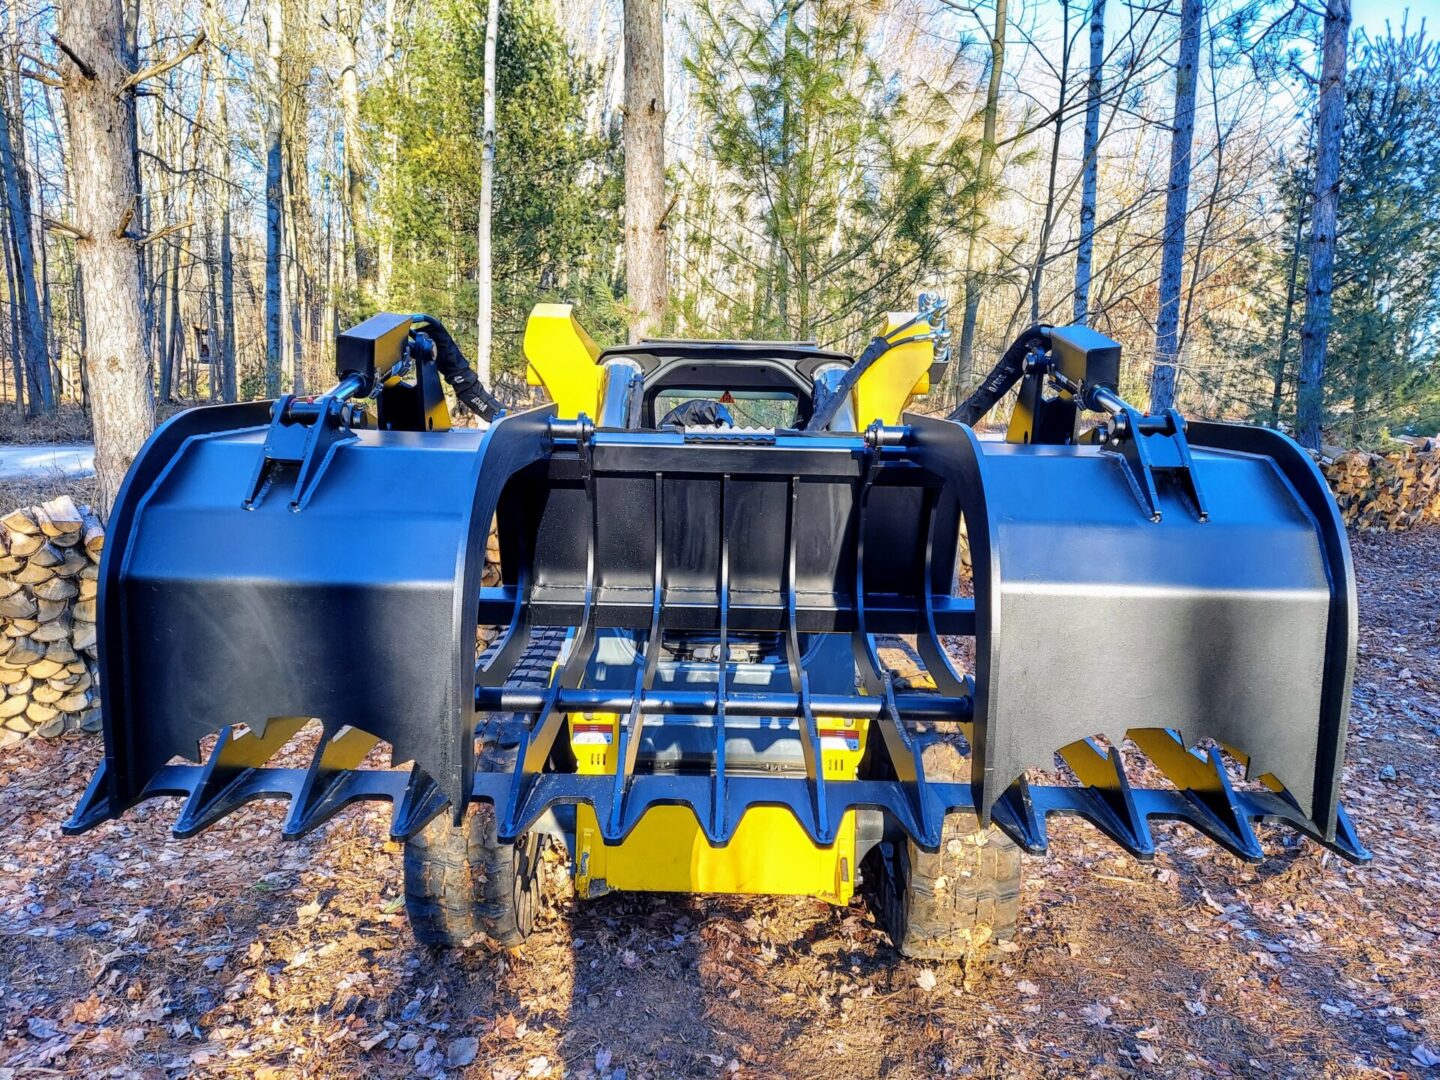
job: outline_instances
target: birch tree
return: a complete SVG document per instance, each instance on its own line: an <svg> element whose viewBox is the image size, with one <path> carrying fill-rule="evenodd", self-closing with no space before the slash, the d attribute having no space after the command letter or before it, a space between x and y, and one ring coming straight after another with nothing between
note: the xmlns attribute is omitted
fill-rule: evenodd
<svg viewBox="0 0 1440 1080"><path fill-rule="evenodd" d="M1315 126L1315 160L1308 267L1301 338L1297 423L1299 442L1308 449L1320 449L1324 408L1324 382L1332 303L1336 221L1339 192L1341 143L1344 124L1345 81L1350 19L1350 0L1327 0L1324 27L1322 66Z"/></svg>
<svg viewBox="0 0 1440 1080"><path fill-rule="evenodd" d="M496 137L496 41L499 17L499 0L488 0L484 55L483 123L481 134L482 149L477 247L477 332L476 371L482 386L492 386L491 364L493 320L492 223Z"/></svg>
<svg viewBox="0 0 1440 1080"><path fill-rule="evenodd" d="M1150 410L1155 412L1172 407L1175 398L1181 295L1195 115L1195 98L1201 26L1205 0L1182 0L1180 41L1175 73L1175 99L1159 287L1159 309L1156 327L1154 362L1150 383Z"/></svg>
<svg viewBox="0 0 1440 1080"><path fill-rule="evenodd" d="M624 0L624 110L623 123L625 166L625 261L627 292L634 312L629 337L634 342L659 332L669 300L664 227L665 201L665 104L663 0Z"/></svg>

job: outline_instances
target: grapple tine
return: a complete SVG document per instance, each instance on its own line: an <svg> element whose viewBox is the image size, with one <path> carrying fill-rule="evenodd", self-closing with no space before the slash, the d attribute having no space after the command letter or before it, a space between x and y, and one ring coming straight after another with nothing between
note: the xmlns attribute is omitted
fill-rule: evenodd
<svg viewBox="0 0 1440 1080"><path fill-rule="evenodd" d="M632 707L620 727L617 749L611 812L609 816L609 830L612 835L618 832L624 819L627 785L635 770L644 718L642 704L643 696L652 686L662 648L661 631L661 616L665 596L664 521L663 474L657 472L653 477L654 533L655 549L652 608L650 624L634 685Z"/></svg>
<svg viewBox="0 0 1440 1080"><path fill-rule="evenodd" d="M80 801L72 815L61 828L66 835L75 835L88 831L103 822L117 817L120 811L115 805L110 788L110 767L107 760L103 759L92 776Z"/></svg>
<svg viewBox="0 0 1440 1080"><path fill-rule="evenodd" d="M254 792L247 787L247 780L311 720L307 717L270 718L262 732L253 730L236 735L231 727L222 730L173 828L176 837L188 837L204 829L254 797Z"/></svg>
<svg viewBox="0 0 1440 1080"><path fill-rule="evenodd" d="M1263 850L1231 783L1223 761L1214 746L1204 754L1188 749L1181 734L1171 729L1148 728L1131 730L1130 737L1180 791L1194 812L1182 818L1246 861L1257 862L1263 860Z"/></svg>
<svg viewBox="0 0 1440 1080"><path fill-rule="evenodd" d="M1061 749L1060 754L1090 796L1091 813L1084 815L1104 832L1137 858L1148 860L1154 856L1155 848L1147 820L1138 810L1118 748L1111 746L1107 754L1091 739L1086 739Z"/></svg>
<svg viewBox="0 0 1440 1080"><path fill-rule="evenodd" d="M993 818L994 824L1014 840L1022 849L1031 854L1043 854L1048 846L1048 832L1045 812L1037 805L1026 777L1020 776L1013 782L994 804Z"/></svg>
<svg viewBox="0 0 1440 1080"><path fill-rule="evenodd" d="M409 838L422 829L437 815L443 811L449 801L437 783L417 765L411 770L403 795L395 804L390 831L391 839L398 842Z"/></svg>
<svg viewBox="0 0 1440 1080"><path fill-rule="evenodd" d="M720 546L717 589L717 604L719 623L719 637L717 675L717 701L714 724L714 763L711 796L711 813L707 819L701 818L702 826L706 826L707 839L713 844L721 843L726 834L728 788L726 774L727 723L726 702L730 654L729 627L730 585L730 526L728 517L730 478L728 473L721 477L719 512Z"/></svg>
<svg viewBox="0 0 1440 1080"><path fill-rule="evenodd" d="M328 730L323 733L299 791L293 799L282 830L285 839L295 839L324 823L349 801L347 790L366 756L380 742L376 737L355 728L345 728L331 736Z"/></svg>
<svg viewBox="0 0 1440 1080"><path fill-rule="evenodd" d="M812 705L808 671L804 667L799 645L797 619L797 575L798 569L797 536L799 525L797 514L800 478L792 475L788 482L786 505L784 572L783 585L785 600L783 632L786 664L792 692L798 696L800 705L801 745L809 786L817 842L829 845L834 839L834 825L829 815L822 746Z"/></svg>

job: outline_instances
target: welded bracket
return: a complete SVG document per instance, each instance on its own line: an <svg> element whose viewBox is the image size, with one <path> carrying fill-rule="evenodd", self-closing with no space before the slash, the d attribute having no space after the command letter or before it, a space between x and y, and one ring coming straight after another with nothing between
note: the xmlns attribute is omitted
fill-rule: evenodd
<svg viewBox="0 0 1440 1080"><path fill-rule="evenodd" d="M338 446L358 439L352 429L353 409L340 397L332 393L312 402L289 394L277 399L272 410L272 420L262 452L242 503L245 509L254 509L279 469L284 466L295 466L296 474L289 505L292 511L301 511L308 502L322 474L331 461Z"/></svg>
<svg viewBox="0 0 1440 1080"><path fill-rule="evenodd" d="M1159 523L1162 517L1156 480L1156 473L1166 474L1177 484L1192 504L1200 521L1205 523L1209 516L1184 431L1186 422L1173 407L1156 416L1145 416L1129 405L1124 405L1116 414L1114 431L1106 447L1118 451L1143 508L1152 522Z"/></svg>

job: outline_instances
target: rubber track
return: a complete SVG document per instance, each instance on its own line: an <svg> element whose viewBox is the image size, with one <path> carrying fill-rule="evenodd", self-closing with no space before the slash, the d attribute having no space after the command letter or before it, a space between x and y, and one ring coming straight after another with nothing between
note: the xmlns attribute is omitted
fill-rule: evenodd
<svg viewBox="0 0 1440 1080"><path fill-rule="evenodd" d="M495 811L489 802L475 805L460 828L454 827L447 812L438 816L405 844L403 864L406 912L417 940L430 947L457 948L482 935L507 948L521 944L528 935L533 914L516 909L517 846L497 844ZM548 685L554 662L566 638L563 629L537 629L505 685L516 689L541 689ZM491 741L480 750L480 767L491 772L514 768L516 749L500 747Z"/></svg>
<svg viewBox="0 0 1440 1080"><path fill-rule="evenodd" d="M1022 855L1017 845L997 828L980 829L974 814L950 813L945 818L939 852L927 852L908 839L899 855L900 888L884 891L893 897L883 913L894 943L902 954L917 959L947 960L973 958L983 954L989 944L1012 939L1018 918ZM925 748L924 765L927 776L938 781L968 781L968 762L954 746L938 743Z"/></svg>

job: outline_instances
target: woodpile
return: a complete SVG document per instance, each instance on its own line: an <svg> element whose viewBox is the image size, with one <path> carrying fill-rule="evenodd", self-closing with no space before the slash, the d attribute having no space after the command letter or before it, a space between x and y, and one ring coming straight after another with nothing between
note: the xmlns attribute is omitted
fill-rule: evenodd
<svg viewBox="0 0 1440 1080"><path fill-rule="evenodd" d="M498 535L493 527L488 537L485 566L482 575L482 587L492 587L500 585L502 581ZM477 653L482 655L498 637L503 627L487 625L480 625L477 634Z"/></svg>
<svg viewBox="0 0 1440 1080"><path fill-rule="evenodd" d="M1397 449L1381 453L1327 448L1320 458L1321 468L1328 480L1347 525L1363 531L1397 531L1440 522L1440 447L1435 439L1405 438Z"/></svg>
<svg viewBox="0 0 1440 1080"><path fill-rule="evenodd" d="M96 613L99 565L105 536L98 518L86 507L78 507L69 496L60 496L38 506L17 509L0 518L0 747L34 734L51 739L67 733L100 730L99 674L96 662Z"/></svg>

